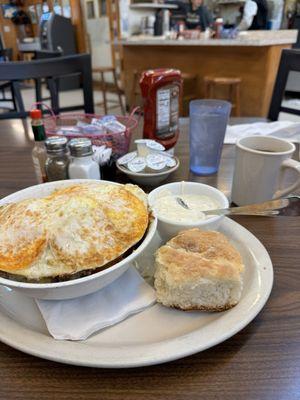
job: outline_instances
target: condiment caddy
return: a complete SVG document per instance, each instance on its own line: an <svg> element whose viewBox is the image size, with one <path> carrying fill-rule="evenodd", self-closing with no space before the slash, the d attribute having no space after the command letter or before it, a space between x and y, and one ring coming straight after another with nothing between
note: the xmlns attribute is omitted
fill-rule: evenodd
<svg viewBox="0 0 300 400"><path fill-rule="evenodd" d="M166 179L170 174L178 168L179 164L178 158L173 156L170 151L165 151L165 146L155 140L147 139L140 139L135 141L138 150L124 154L124 148L108 147L104 145L96 146L91 138L99 134L109 136L108 131L121 134L128 129L114 116L106 116L99 118L91 118L84 121L80 118L75 125L61 125L56 131L57 135L50 134L47 138L40 110L31 110L32 124L36 142L33 153L36 172L39 182L73 179L101 179L100 165L107 175L107 164L111 170L116 164L118 169L126 174L134 181L143 185L155 185Z"/></svg>
<svg viewBox="0 0 300 400"><path fill-rule="evenodd" d="M88 117L82 118L77 115L76 124L72 119L72 125L68 125L66 116L59 117L67 124L56 126L57 129L49 132L49 120L44 127L44 122L47 118L43 122L41 109L31 110L30 115L32 119L32 128L35 139L35 145L33 149L32 156L37 179L39 183L50 181L81 178L88 179L101 179L100 167L103 167L106 176L104 178L108 179L108 170L115 169L115 159L124 154L129 145L128 130L129 128L121 122L114 115L109 115L97 118ZM101 135L106 140L98 140ZM123 140L126 136L126 142ZM107 143L107 145L101 143Z"/></svg>
<svg viewBox="0 0 300 400"><path fill-rule="evenodd" d="M136 127L138 122L135 116L136 108L132 110L131 115L124 116L89 114L82 114L78 113L72 114L66 114L54 115L50 109L49 111L52 115L44 117L44 122L46 134L47 137L54 136L65 136L69 140L74 138L83 137L90 139L94 150L94 146L100 147L105 146L109 149L111 149L111 157L114 162L120 157L128 152L129 148L132 131Z"/></svg>

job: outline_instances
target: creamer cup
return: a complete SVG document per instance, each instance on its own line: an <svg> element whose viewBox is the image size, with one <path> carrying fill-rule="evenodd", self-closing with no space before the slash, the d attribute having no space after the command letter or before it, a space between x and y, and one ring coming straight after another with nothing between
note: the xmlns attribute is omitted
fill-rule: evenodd
<svg viewBox="0 0 300 400"><path fill-rule="evenodd" d="M146 161L147 167L151 169L152 170L159 171L163 170L166 166L166 161L167 161L166 157L163 156L159 154L149 154L146 159Z"/></svg>
<svg viewBox="0 0 300 400"><path fill-rule="evenodd" d="M136 151L134 152L128 153L121 157L117 160L119 165L125 165L127 164L135 158L137 157L137 153Z"/></svg>
<svg viewBox="0 0 300 400"><path fill-rule="evenodd" d="M145 158L141 157L136 157L127 164L128 169L133 172L139 172L143 171L146 167L146 162Z"/></svg>

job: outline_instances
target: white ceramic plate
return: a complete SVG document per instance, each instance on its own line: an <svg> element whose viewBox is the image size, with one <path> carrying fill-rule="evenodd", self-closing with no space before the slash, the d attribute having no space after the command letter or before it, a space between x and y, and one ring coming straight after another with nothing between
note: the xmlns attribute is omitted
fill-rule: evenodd
<svg viewBox="0 0 300 400"><path fill-rule="evenodd" d="M25 297L21 294L5 287L0 287L0 340L9 345L24 352L40 357L64 363L87 366L99 367L122 368L142 366L162 363L180 358L202 351L228 339L247 325L259 312L267 301L271 291L273 280L273 270L271 260L264 246L247 230L232 220L225 218L219 230L228 236L241 253L246 266L242 298L238 305L232 309L221 313L187 312L166 308L157 304L139 314L135 315L116 325L91 336L88 340L80 342L62 341L54 340L48 333L44 322L33 299ZM153 252L161 243L160 237L155 235L147 250L138 260L139 266L147 273L152 264Z"/></svg>

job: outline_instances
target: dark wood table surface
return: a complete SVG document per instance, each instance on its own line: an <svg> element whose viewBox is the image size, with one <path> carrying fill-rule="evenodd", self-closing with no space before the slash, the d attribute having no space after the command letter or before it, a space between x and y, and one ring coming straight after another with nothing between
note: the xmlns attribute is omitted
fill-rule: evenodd
<svg viewBox="0 0 300 400"><path fill-rule="evenodd" d="M229 400L242 399L277 400L300 399L300 225L300 219L283 217L274 219L245 217L235 217L235 220L247 228L264 244L273 261L275 277L274 286L269 300L264 308L254 320L240 332L228 340L208 350L174 362L155 366L123 370L116 370L88 368L65 365L33 357L0 343L0 400L21 399L39 400L44 399L97 399L118 400L152 399L159 400L216 399ZM35 179L31 159L32 136L24 131L21 120L0 121L0 198L35 183ZM230 190L233 168L234 147L225 144L219 173L214 176L201 178L189 173L187 132L184 128L176 152L180 157L181 165L178 171L172 176L171 181L192 180L212 184L228 194Z"/></svg>

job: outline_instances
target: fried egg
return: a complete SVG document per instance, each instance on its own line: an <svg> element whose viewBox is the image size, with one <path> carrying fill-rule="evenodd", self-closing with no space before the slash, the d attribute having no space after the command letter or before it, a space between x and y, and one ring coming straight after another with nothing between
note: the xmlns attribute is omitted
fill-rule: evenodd
<svg viewBox="0 0 300 400"><path fill-rule="evenodd" d="M68 279L90 273L97 269L110 265L141 240L148 226L148 211L146 194L140 189L133 185L118 185L93 183L72 185L60 190L55 191L45 198L26 200L2 206L0 210L0 270L7 276L14 279L22 278L31 281L47 281Z"/></svg>

